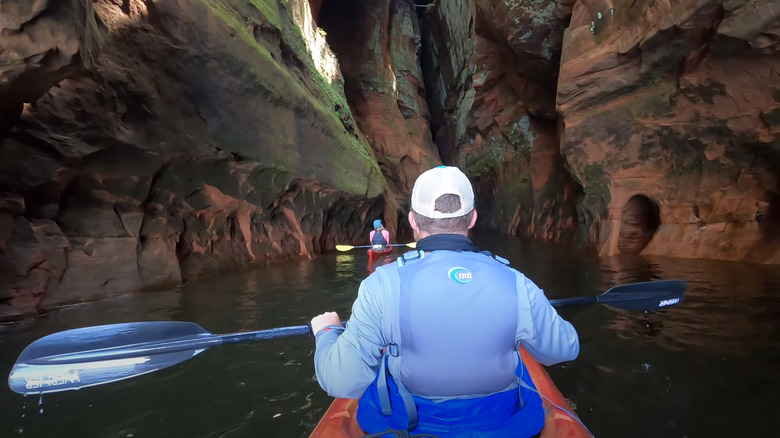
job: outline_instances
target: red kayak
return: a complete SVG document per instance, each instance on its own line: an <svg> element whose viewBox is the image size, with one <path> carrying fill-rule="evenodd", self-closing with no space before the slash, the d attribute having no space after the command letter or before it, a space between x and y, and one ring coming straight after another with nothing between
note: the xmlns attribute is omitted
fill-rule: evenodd
<svg viewBox="0 0 780 438"><path fill-rule="evenodd" d="M387 254L391 252L393 248L389 246L384 248L380 249L369 248L367 251L369 258L369 260L373 260L382 255L383 255Z"/></svg>
<svg viewBox="0 0 780 438"><path fill-rule="evenodd" d="M540 438L590 438L591 434L577 419L568 403L542 366L534 360L532 356L523 349L520 349L522 358L540 394L544 395L543 400L545 412L545 425ZM309 438L359 438L365 435L356 421L356 412L358 401L351 399L336 399L325 413L311 434ZM553 403L570 411L566 412L552 405Z"/></svg>

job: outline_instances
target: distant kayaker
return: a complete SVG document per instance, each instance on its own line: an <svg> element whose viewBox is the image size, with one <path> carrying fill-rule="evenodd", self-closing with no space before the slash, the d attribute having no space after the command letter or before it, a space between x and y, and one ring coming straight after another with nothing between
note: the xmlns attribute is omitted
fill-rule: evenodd
<svg viewBox="0 0 780 438"><path fill-rule="evenodd" d="M545 423L541 399L519 357L518 349L521 345L540 363L548 365L577 358L579 351L578 335L573 326L558 315L540 288L500 257L481 252L467 236L476 221L473 189L467 177L456 167L439 166L420 175L413 187L409 222L418 240L416 250L399 257L398 262L382 266L362 282L346 329L335 312L324 313L310 320L316 337L315 370L318 382L329 395L341 398L360 398L357 414L358 423L366 433L377 433L392 429L405 429L414 434L430 434L439 437L524 438L538 436Z"/></svg>
<svg viewBox="0 0 780 438"><path fill-rule="evenodd" d="M373 225L374 229L370 232L369 239L371 244L374 249L383 249L387 247L390 243L390 236L389 231L385 229L380 219L373 220Z"/></svg>

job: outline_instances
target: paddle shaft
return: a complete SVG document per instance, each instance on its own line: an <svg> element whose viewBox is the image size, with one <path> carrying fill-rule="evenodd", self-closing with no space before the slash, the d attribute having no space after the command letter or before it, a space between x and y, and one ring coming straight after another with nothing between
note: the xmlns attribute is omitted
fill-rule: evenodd
<svg viewBox="0 0 780 438"><path fill-rule="evenodd" d="M187 350L201 350L220 345L241 343L306 335L312 333L308 324L303 326L292 326L249 332L222 334L200 334L169 340L153 341L129 345L119 345L114 347L71 353L57 354L37 360L36 364L41 365L43 361L49 364L59 364L78 363L91 360L115 360L146 355L156 355L177 352Z"/></svg>
<svg viewBox="0 0 780 438"><path fill-rule="evenodd" d="M222 344L228 344L255 341L281 338L307 335L311 333L311 328L307 325L301 326L294 326L270 329L244 333L237 333L222 335L218 335L222 340Z"/></svg>
<svg viewBox="0 0 780 438"><path fill-rule="evenodd" d="M552 306L557 307L564 307L597 303L597 297L573 297L575 298L555 299L550 299L549 301Z"/></svg>
<svg viewBox="0 0 780 438"><path fill-rule="evenodd" d="M30 344L20 355L9 376L9 387L19 394L40 394L94 386L134 377L178 364L213 346L308 335L312 332L309 325L284 327L243 333L213 334L194 323L179 321L150 321L107 325L67 330L43 337ZM646 311L659 309L680 303L684 297L685 283L676 280L628 284L614 287L601 295L593 297L583 297L549 300L556 307L600 303L623 309Z"/></svg>
<svg viewBox="0 0 780 438"><path fill-rule="evenodd" d="M114 360L149 355L157 355L189 350L201 351L214 346L307 335L311 333L311 328L307 325L285 327L249 332L225 334L214 334L204 331L187 335L158 339L146 339L142 342L115 345L103 348L85 349L73 352L59 352L32 360L36 365L76 363L93 360ZM685 288L685 282L672 280L630 284L617 286L598 296L579 297L549 300L553 307L564 307L600 303L630 310L654 310L679 303L682 299ZM132 323L141 326L145 323Z"/></svg>

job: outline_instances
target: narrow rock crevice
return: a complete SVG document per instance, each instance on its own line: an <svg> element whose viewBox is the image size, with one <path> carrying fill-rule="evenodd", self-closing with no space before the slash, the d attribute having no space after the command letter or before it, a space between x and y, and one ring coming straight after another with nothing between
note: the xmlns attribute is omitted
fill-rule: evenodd
<svg viewBox="0 0 780 438"><path fill-rule="evenodd" d="M413 0L420 28L421 49L420 54L420 63L424 85L425 97L430 114L429 125L432 137L442 162L448 165L458 165L462 156L461 149L465 141L466 119L473 103L474 93L472 84L474 72L475 25L474 11L470 2Z"/></svg>
<svg viewBox="0 0 780 438"><path fill-rule="evenodd" d="M380 169L389 186L385 196L401 200L407 197L416 178L421 172L441 162L430 132L428 105L425 100L423 79L419 63L420 31L413 4L403 0L376 0L361 2L345 0L328 0L323 2L317 19L320 27L324 30L328 44L337 57L344 80L344 94L357 124L373 151ZM401 166L404 156L409 158Z"/></svg>

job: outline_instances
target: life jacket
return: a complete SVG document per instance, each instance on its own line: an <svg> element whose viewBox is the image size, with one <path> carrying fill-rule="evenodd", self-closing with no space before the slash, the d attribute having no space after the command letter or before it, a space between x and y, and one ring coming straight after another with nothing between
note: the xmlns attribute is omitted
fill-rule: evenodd
<svg viewBox="0 0 780 438"><path fill-rule="evenodd" d="M371 242L372 245L377 245L386 246L388 243L383 234L381 230L376 230L372 239Z"/></svg>
<svg viewBox="0 0 780 438"><path fill-rule="evenodd" d="M360 399L357 416L360 426L369 434L391 429L406 429L413 433L429 433L444 437L529 437L539 432L545 423L541 399L518 355L517 333L527 330L529 322L517 317L524 305L518 294L516 271L512 270L505 259L485 253L441 251L426 254L420 250L407 253L398 259L398 264L376 269L384 278L382 329L387 345L377 377Z"/></svg>

